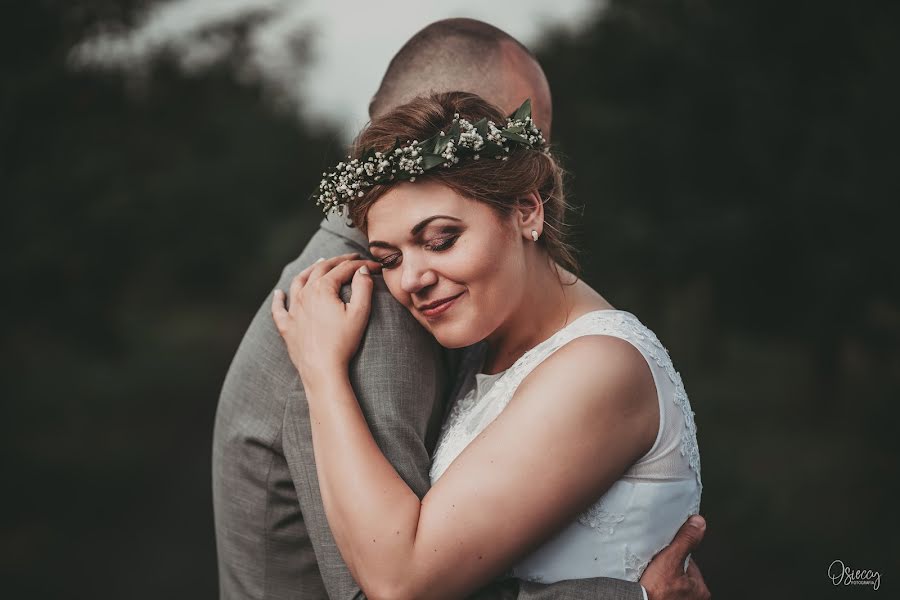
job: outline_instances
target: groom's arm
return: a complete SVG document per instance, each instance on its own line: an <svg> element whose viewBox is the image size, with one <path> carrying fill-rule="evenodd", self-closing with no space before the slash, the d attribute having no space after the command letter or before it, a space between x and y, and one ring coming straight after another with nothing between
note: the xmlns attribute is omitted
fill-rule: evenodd
<svg viewBox="0 0 900 600"><path fill-rule="evenodd" d="M577 600L590 598L648 600L709 600L710 594L700 571L693 559L687 560L698 548L705 534L706 524L702 517L692 516L684 523L668 546L661 551L653 558L640 579L641 588L636 584L619 580L599 578L586 580L571 580L549 585L522 582L518 595L488 596L492 598L502 597L523 600ZM683 567L688 564L687 570Z"/></svg>
<svg viewBox="0 0 900 600"><path fill-rule="evenodd" d="M599 578L567 580L551 584L545 584L514 580L499 581L487 586L478 592L468 597L468 600L646 600L640 585L635 583L616 579ZM669 600L662 597L660 600Z"/></svg>
<svg viewBox="0 0 900 600"><path fill-rule="evenodd" d="M548 585L531 582L521 582L517 600L582 600L591 599L614 600L647 600L640 585L633 582L609 578L593 578L591 579L568 580Z"/></svg>
<svg viewBox="0 0 900 600"><path fill-rule="evenodd" d="M710 594L700 571L693 559L687 560L698 548L705 534L706 524L702 517L693 516L686 521L676 534L671 543L653 558L640 579L640 585L620 580L601 578L563 581L549 585L511 580L495 583L470 596L469 600L579 600L583 599L660 600L709 600Z"/></svg>

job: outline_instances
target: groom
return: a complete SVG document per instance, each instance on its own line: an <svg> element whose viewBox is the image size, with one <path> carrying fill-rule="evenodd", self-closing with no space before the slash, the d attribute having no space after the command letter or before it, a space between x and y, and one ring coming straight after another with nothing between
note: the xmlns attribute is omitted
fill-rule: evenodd
<svg viewBox="0 0 900 600"><path fill-rule="evenodd" d="M341 558L325 518L313 456L308 409L302 386L269 314L270 299L262 303L239 348L224 383L216 418L213 452L213 490L221 598L362 598L362 594ZM404 308L393 300L380 278L376 277L369 325L351 368L351 380L376 442L404 480L422 498L429 488L430 453L443 417L444 401L454 376L443 351ZM434 23L415 35L394 57L369 108L373 117L419 95L435 91L460 90L475 92L509 112L527 98L532 98L535 121L549 138L551 121L551 93L541 68L527 49L502 31L479 21L454 19ZM701 540L704 528L686 524L670 547L653 560L642 581L652 600L708 598L703 580L693 563L687 575L680 572L686 556ZM476 597L529 599L586 598L637 600L647 597L638 583L599 578L546 585L509 581L484 588ZM366 253L367 241L360 232L335 219L326 219L298 259L285 268L277 287L285 290L294 276L317 259L352 252Z"/></svg>

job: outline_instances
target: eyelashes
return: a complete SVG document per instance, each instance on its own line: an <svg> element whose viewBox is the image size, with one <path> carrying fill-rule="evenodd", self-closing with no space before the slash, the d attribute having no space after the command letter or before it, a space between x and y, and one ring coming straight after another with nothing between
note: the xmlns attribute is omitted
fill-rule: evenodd
<svg viewBox="0 0 900 600"><path fill-rule="evenodd" d="M437 238L424 245L424 248L429 251L438 252L449 250L455 244L459 237L458 234ZM383 269L390 269L398 266L402 258L402 253L396 252L386 256L375 259L381 264Z"/></svg>
<svg viewBox="0 0 900 600"><path fill-rule="evenodd" d="M376 258L377 262L381 263L383 269L390 269L396 267L399 263L400 253L393 253L393 254L380 258Z"/></svg>
<svg viewBox="0 0 900 600"><path fill-rule="evenodd" d="M437 238L433 243L426 244L426 249L438 252L448 249L454 245L459 236L457 235L452 235L441 238Z"/></svg>

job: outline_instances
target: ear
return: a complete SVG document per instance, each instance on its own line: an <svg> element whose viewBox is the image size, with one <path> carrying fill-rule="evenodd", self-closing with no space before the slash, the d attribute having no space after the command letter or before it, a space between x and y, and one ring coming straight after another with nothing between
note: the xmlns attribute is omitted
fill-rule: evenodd
<svg viewBox="0 0 900 600"><path fill-rule="evenodd" d="M544 220L544 208L542 200L537 191L532 191L518 200L516 214L517 222L517 226L520 230L522 236L530 241L532 238L532 230L535 230L539 236L543 234Z"/></svg>

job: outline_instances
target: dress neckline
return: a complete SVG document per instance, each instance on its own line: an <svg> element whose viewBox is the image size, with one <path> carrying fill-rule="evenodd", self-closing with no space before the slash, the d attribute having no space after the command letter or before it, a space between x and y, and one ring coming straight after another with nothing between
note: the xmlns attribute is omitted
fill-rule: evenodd
<svg viewBox="0 0 900 600"><path fill-rule="evenodd" d="M494 378L499 378L517 364L524 358L546 344L560 334L573 326L590 315L601 313L619 313L637 320L637 317L630 312L618 309L596 309L585 313L577 317L531 348L527 350L513 362L511 366L504 370L493 374L487 374L480 371L484 365L484 361L487 353L482 349L482 355L478 370L475 374L476 379L480 381L490 380Z"/></svg>

